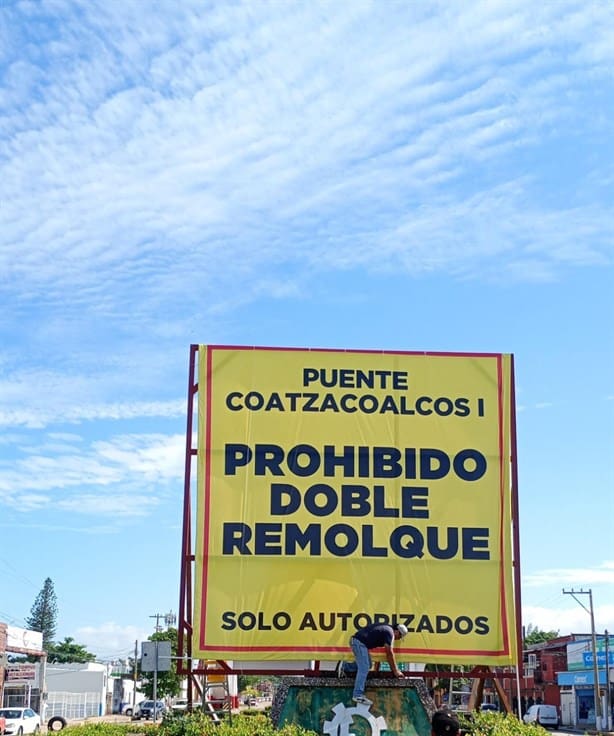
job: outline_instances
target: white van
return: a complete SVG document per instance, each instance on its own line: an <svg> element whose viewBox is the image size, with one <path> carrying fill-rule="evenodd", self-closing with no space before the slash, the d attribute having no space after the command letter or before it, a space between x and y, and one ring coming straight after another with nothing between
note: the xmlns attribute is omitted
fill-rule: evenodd
<svg viewBox="0 0 614 736"><path fill-rule="evenodd" d="M558 712L556 706L551 705L539 704L539 705L531 705L523 717L524 723L535 723L544 727L557 729L559 725L559 721Z"/></svg>

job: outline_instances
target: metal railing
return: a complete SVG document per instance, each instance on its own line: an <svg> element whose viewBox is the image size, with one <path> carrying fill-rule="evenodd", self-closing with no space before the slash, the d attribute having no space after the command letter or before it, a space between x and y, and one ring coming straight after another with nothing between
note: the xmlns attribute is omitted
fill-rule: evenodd
<svg viewBox="0 0 614 736"><path fill-rule="evenodd" d="M103 715L104 711L104 704L101 700L100 694L95 692L78 693L62 692L51 692L46 702L45 715L46 721L55 716L61 716L67 720L74 720Z"/></svg>

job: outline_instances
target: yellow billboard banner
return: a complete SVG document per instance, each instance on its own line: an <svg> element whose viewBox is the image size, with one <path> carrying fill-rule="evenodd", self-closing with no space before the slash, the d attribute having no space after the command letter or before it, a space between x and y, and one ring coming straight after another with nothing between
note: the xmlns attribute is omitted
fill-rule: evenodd
<svg viewBox="0 0 614 736"><path fill-rule="evenodd" d="M198 461L193 656L239 660L338 659L348 652L348 637L358 628L371 622L404 623L410 632L395 650L400 661L443 663L512 664L516 659L510 472L511 410L511 356L502 354L428 353L198 346Z"/></svg>

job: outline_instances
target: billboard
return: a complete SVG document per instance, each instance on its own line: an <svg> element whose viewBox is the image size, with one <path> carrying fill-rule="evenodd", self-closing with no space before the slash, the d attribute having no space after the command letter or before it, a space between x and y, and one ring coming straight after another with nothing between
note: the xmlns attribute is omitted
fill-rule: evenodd
<svg viewBox="0 0 614 736"><path fill-rule="evenodd" d="M9 651L21 651L26 650L29 652L38 652L42 653L43 633L8 625L7 630L6 649Z"/></svg>
<svg viewBox="0 0 614 736"><path fill-rule="evenodd" d="M441 663L511 664L516 662L516 628L512 569L511 416L511 355L499 354L434 353L212 346L198 347L198 418L195 582L192 651L194 656L235 660L340 659L348 653L348 639L357 628L376 620L407 625L410 634L394 647L400 661Z"/></svg>
<svg viewBox="0 0 614 736"><path fill-rule="evenodd" d="M587 639L573 642L567 644L567 667L568 671L583 670L591 670L594 666L594 657L592 639L588 638ZM596 635L597 655L597 668L605 668L606 664L606 649L604 636ZM614 651L608 651L608 667L614 666Z"/></svg>

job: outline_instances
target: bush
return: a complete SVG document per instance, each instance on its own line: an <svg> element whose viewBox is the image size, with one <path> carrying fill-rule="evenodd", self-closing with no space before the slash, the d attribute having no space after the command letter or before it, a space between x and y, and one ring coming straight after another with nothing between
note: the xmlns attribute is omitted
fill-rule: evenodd
<svg viewBox="0 0 614 736"><path fill-rule="evenodd" d="M522 723L515 715L488 711L484 712L474 712L470 714L461 714L461 723L462 733L474 736L545 736L545 730L540 726Z"/></svg>
<svg viewBox="0 0 614 736"><path fill-rule="evenodd" d="M69 725L62 731L69 731L70 736L129 736L137 733L141 736L153 736L158 733L158 727L152 724L143 724L138 722L127 724L119 724L104 722L97 722L95 723L86 723L75 725Z"/></svg>
<svg viewBox="0 0 614 736"><path fill-rule="evenodd" d="M253 715L249 715L245 712L239 715L235 715L218 723L214 722L210 715L199 713L187 714L181 718L164 720L160 727L160 736L317 736L314 731L307 730L295 724L287 724L280 729L276 729L270 719L260 712L254 711Z"/></svg>
<svg viewBox="0 0 614 736"><path fill-rule="evenodd" d="M255 715L246 717L242 714L227 718L216 724L208 713L197 712L174 716L166 717L157 725L138 722L127 724L117 724L101 722L69 726L70 736L131 736L135 734L142 736L318 736L315 732L307 730L295 724L288 724L277 730L271 721L261 712L255 712Z"/></svg>
<svg viewBox="0 0 614 736"><path fill-rule="evenodd" d="M118 724L101 722L69 726L70 736L314 736L318 736L316 732L308 730L296 724L287 724L277 730L268 716L261 711L254 710L225 718L216 724L208 713L197 712L165 716L159 724L136 722L125 724ZM520 722L515 715L492 712L460 714L462 732L468 736L547 736L547 732L540 726Z"/></svg>

